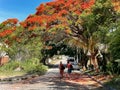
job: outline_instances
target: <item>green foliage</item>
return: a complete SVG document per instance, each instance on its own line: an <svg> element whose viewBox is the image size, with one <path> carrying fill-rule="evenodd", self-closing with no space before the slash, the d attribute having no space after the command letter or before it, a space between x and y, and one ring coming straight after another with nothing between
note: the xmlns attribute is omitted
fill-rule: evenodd
<svg viewBox="0 0 120 90"><path fill-rule="evenodd" d="M116 22L115 22L111 24L113 25L109 26L113 28L109 29L109 33L108 34L109 38L108 42L109 40L109 51L111 55L111 60L109 65L108 63L109 68L108 66L110 72L113 74L120 74L120 68L119 70L120 66L119 62L120 60L120 25L119 14L115 14L117 15L113 18L116 19Z"/></svg>
<svg viewBox="0 0 120 90"><path fill-rule="evenodd" d="M26 72L31 70L31 69L37 65L39 65L39 59L35 58L27 60L26 60L21 63L22 68L23 66L24 71L26 71Z"/></svg>
<svg viewBox="0 0 120 90"><path fill-rule="evenodd" d="M20 63L21 62L15 61L11 61L5 65L1 66L0 69L1 72L5 72L12 71L18 67L19 67Z"/></svg>
<svg viewBox="0 0 120 90"><path fill-rule="evenodd" d="M107 72L111 75L116 74L116 75L120 73L120 59L116 59L118 60L113 60L108 63L107 66Z"/></svg>
<svg viewBox="0 0 120 90"><path fill-rule="evenodd" d="M109 49L111 52L111 54L114 60L119 59L120 59L120 25L118 29L119 30L114 31L111 36L110 48Z"/></svg>
<svg viewBox="0 0 120 90"><path fill-rule="evenodd" d="M0 29L4 28L4 24L0 23Z"/></svg>
<svg viewBox="0 0 120 90"><path fill-rule="evenodd" d="M80 45L73 44L77 47L80 46L78 47L84 46L85 49L91 49L92 52L94 48L95 48L97 43L103 43L107 44L108 42L108 37L111 38L110 44L110 48L109 49L113 58L113 60L119 59L120 57L120 25L117 26L117 28L112 25L116 22L117 17L116 13L113 11L113 7L111 5L110 0L96 0L96 2L90 11L89 10L85 10L79 15L74 14L74 11L70 11L70 13L66 16L64 20L57 20L56 16L53 18L52 15L53 13L53 16L59 12L59 9L55 14L54 9L55 11L54 4L50 7L46 5L47 6L45 11L47 11L42 14L45 15L48 13L48 16L52 16L49 18L54 19L48 24L44 21L45 26L43 25L36 25L38 23L35 23L36 28L32 30L28 30L30 26L31 27L34 26L34 23L30 24L28 24L28 26L24 28L20 26L17 27L13 34L0 40L2 42L6 41L7 40L13 43L9 45L9 48L1 48L5 51L8 52L9 55L12 60L21 60L21 62L11 62L8 64L0 68L4 68L0 70L4 70L3 69L13 70L18 66L22 67L23 68L25 72L33 73L38 72L42 73L39 70L45 71L45 67L41 64L37 63L40 61L37 59L32 59L36 57L40 59L44 56L41 55L42 50L44 51L43 53L46 57L47 55L52 56L57 53L57 51L60 51L60 54L75 55L76 53L74 49L60 45L58 43L64 40L70 36L70 38L76 38L80 41ZM49 50L43 50L43 44L42 40L45 42L49 41L55 44L56 45L51 45L53 49ZM116 68L116 63L110 62L108 65L108 71L114 73L117 67ZM61 32L67 29L70 29L72 33L70 33L70 35L65 34L65 32ZM113 29L114 27L116 31L111 33L111 37L107 36L109 32L109 30ZM0 24L0 28L2 28L1 30L5 28L9 28L9 25L3 26L5 25ZM14 36L18 38L20 41L13 40ZM61 6L58 8L57 6L57 9L61 8L62 10L63 6ZM55 31L55 34L50 34ZM75 7L73 7L77 9L79 8ZM66 24L67 22L67 25L63 25ZM68 7L69 8L73 6ZM48 46L50 45L49 43ZM59 2L58 5L59 6Z"/></svg>
<svg viewBox="0 0 120 90"><path fill-rule="evenodd" d="M114 61L117 63L117 70L119 71L117 71L119 75L120 71L120 59L118 59Z"/></svg>
<svg viewBox="0 0 120 90"><path fill-rule="evenodd" d="M31 74L35 73L33 74L38 74L39 75L43 74L47 71L47 67L46 67L42 64L38 64L40 65L36 65L32 67L32 68L27 71L27 73Z"/></svg>
<svg viewBox="0 0 120 90"><path fill-rule="evenodd" d="M111 75L115 74L114 73L113 63L111 62L110 61L107 65L107 73Z"/></svg>
<svg viewBox="0 0 120 90"><path fill-rule="evenodd" d="M40 63L39 64L39 59L35 58L32 59L23 61L11 61L8 63L0 67L0 72L6 73L7 72L14 72L12 73L17 72L24 72L24 74L39 74L39 75L43 74L47 71L47 67ZM21 69L20 71L14 71L18 68L22 68Z"/></svg>
<svg viewBox="0 0 120 90"><path fill-rule="evenodd" d="M39 59L35 58L32 59L23 61L22 65L21 66L23 67L24 71L30 74L34 74L32 73L36 74L40 74L38 75L43 74L46 72L47 69L48 68L40 63L38 62L40 62Z"/></svg>
<svg viewBox="0 0 120 90"><path fill-rule="evenodd" d="M58 43L60 44L56 43L58 44L53 43L55 44L48 44L53 47L51 48L53 49L44 49L41 51L43 56L52 57L55 55L59 54L60 55L64 55L75 56L76 53L75 48L70 47L68 46L64 43Z"/></svg>

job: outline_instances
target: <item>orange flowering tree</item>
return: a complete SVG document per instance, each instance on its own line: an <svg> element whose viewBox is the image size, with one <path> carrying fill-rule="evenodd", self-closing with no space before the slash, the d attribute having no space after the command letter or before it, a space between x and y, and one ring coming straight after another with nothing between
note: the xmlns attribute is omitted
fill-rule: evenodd
<svg viewBox="0 0 120 90"><path fill-rule="evenodd" d="M115 11L119 13L120 13L120 1L118 0L112 0L112 4L114 8Z"/></svg>
<svg viewBox="0 0 120 90"><path fill-rule="evenodd" d="M19 27L18 19L14 18L10 18L12 19L8 19L4 21L0 24L0 36L1 40L0 38L0 43L2 43L2 45L3 45L1 49L2 49L8 53L11 58L13 54L14 55L19 51L16 49L19 49L15 46L19 46L15 43L18 41L17 34L16 32L18 32L18 25ZM7 49L6 47L7 45Z"/></svg>
<svg viewBox="0 0 120 90"><path fill-rule="evenodd" d="M78 16L85 10L89 8L94 4L94 0L86 1L85 2L81 0L54 0L56 1L45 3L47 4L41 4L37 9L36 13L33 15L29 15L24 22L21 23L22 26L27 30L29 30L26 32L31 32L32 35L33 31L35 35L40 36L41 36L42 33L42 37L43 41L50 41L59 42L63 40L65 38L69 36L75 36L76 32L76 28L78 32L81 33L83 32L81 28L76 24L79 23ZM77 23L75 24L71 25L71 23L76 22L75 19L77 19ZM73 17L73 16L77 16L77 18L74 18ZM71 16L72 14L72 17Z"/></svg>
<svg viewBox="0 0 120 90"><path fill-rule="evenodd" d="M112 4L110 4L109 0L63 0L54 0L54 1L42 4L36 8L36 13L32 15L30 15L22 22L20 22L20 27L16 30L17 35L12 34L17 24L17 20L8 19L7 21L3 22L1 26L2 28L0 35L1 37L5 37L8 35L9 35L14 39L20 43L24 45L27 45L32 43L33 45L37 45L42 39L44 46L42 46L46 49L52 49L52 46L48 45L51 43L57 43L62 41L74 39L77 43L77 44L74 43L76 47L78 47L90 52L92 57L91 59L94 61L95 55L96 54L95 51L96 44L104 39L105 38L101 39L99 36L101 35L101 31L102 31L106 32L104 33L104 37L108 31L109 28L107 28L110 22L114 23L115 19L114 17L116 14L116 13L113 9ZM4 28L4 23L6 26L5 28L9 26L10 27L6 32ZM11 41L9 40L8 42L4 39L7 43ZM12 30L12 31L10 30L11 28ZM107 12L106 14L104 13ZM12 23L7 23L10 22ZM47 46L46 44L47 42Z"/></svg>
<svg viewBox="0 0 120 90"><path fill-rule="evenodd" d="M40 4L40 6L36 8L37 12L33 15L29 15L24 22L21 23L21 24L25 29L26 30L23 32L27 32L29 33L27 37L37 37L42 36L42 40L45 42L50 42L54 43L64 41L66 38L68 41L69 37L71 39L73 39L80 43L75 45L76 46L82 48L91 53L91 59L94 63L95 62L94 60L96 53L96 49L95 51L96 44L106 38L102 38L98 37L101 35L101 31L102 31L106 32L104 33L104 37L108 31L109 28L107 28L109 24L109 22L113 22L114 24L114 16L116 15L111 3L110 0L103 0L105 1L97 0L54 0L53 2L49 2L44 4ZM107 12L107 14L103 14L106 12Z"/></svg>
<svg viewBox="0 0 120 90"><path fill-rule="evenodd" d="M18 23L18 19L14 18L10 18L12 19L7 19L7 20L1 23L0 24L0 39L1 37L0 42L2 44L0 52L1 51L6 51L8 53L9 50L9 53L13 54L13 49L15 53L16 48L12 49L13 44L14 46L13 42L15 37L15 33L17 29Z"/></svg>
<svg viewBox="0 0 120 90"><path fill-rule="evenodd" d="M0 29L1 27L0 32L0 37L3 38L8 36L13 33L16 29L16 24L17 26L18 20L15 18L11 19L8 19L0 24Z"/></svg>
<svg viewBox="0 0 120 90"><path fill-rule="evenodd" d="M27 43L30 39L38 38L42 37L41 39L43 40L45 45L44 46L43 48L49 50L53 49L51 45L49 44L52 43L56 43L61 41L64 40L65 37L68 37L69 34L71 34L71 28L69 26L69 21L67 17L68 17L70 13L71 15L71 12L79 15L85 8L84 4L81 2L83 1L77 0L78 1L74 0L67 0L69 1L61 0L57 0L53 2L49 2L45 4L42 4L38 7L35 9L37 10L35 14L31 15L28 16L25 21L24 21L19 24L24 27L24 31L21 33L24 34L20 36L25 37L27 38L25 42ZM73 8L75 6L78 8ZM81 5L77 4L80 3L81 3ZM77 9L80 8L81 8L81 10ZM80 6L83 5L82 7ZM50 43L45 43L48 42ZM37 42L39 42L38 40Z"/></svg>
<svg viewBox="0 0 120 90"><path fill-rule="evenodd" d="M37 56L35 57L39 56L40 54L38 55L39 51L40 53L39 47L40 48L41 48L41 44L42 45L40 41L40 38L38 42L38 38L34 39L36 38L32 38L30 37L35 37L35 36L33 33L31 36L30 32L25 32L25 29L19 25L22 23L22 22L19 24L18 20L15 18L11 18L13 19L8 19L0 24L0 39L1 37L0 42L5 46L2 46L1 50L2 49L8 53L11 59L16 60L21 59L19 60L23 59L30 58ZM36 52L33 53L33 52L35 49L36 48L37 48L36 51ZM6 47L7 45L7 49ZM39 50L38 52L37 50ZM36 44L38 45L35 45Z"/></svg>
<svg viewBox="0 0 120 90"><path fill-rule="evenodd" d="M7 45L10 44L11 40L8 39L13 38L11 35L12 34L16 31L17 26L18 22L18 19L14 18L10 19L8 19L0 24L0 39L1 37L0 42L7 44Z"/></svg>

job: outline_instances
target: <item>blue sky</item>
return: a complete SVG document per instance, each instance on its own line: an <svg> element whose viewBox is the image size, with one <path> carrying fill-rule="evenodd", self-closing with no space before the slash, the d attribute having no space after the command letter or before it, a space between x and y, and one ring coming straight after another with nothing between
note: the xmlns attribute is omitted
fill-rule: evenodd
<svg viewBox="0 0 120 90"><path fill-rule="evenodd" d="M25 19L28 15L33 14L36 12L36 7L37 7L42 3L49 2L53 0L0 0L0 23L8 19L9 18L16 18L20 21L26 20Z"/></svg>

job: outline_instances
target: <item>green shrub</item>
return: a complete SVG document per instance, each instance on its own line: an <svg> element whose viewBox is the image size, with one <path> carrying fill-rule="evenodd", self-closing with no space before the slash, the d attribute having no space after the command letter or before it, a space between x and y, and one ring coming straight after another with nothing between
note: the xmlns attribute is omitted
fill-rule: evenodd
<svg viewBox="0 0 120 90"><path fill-rule="evenodd" d="M113 63L109 62L107 65L107 73L110 73L108 74L112 75L114 71L113 68Z"/></svg>
<svg viewBox="0 0 120 90"><path fill-rule="evenodd" d="M33 74L44 74L46 72L47 68L47 67L40 63L39 64L39 59L35 58L32 59L23 61L21 64L23 64L21 66L26 73Z"/></svg>
<svg viewBox="0 0 120 90"><path fill-rule="evenodd" d="M37 65L39 65L39 59L35 58L32 59L23 61L21 64L21 67L25 70L23 71L27 71L25 72L32 70L32 68L33 68Z"/></svg>
<svg viewBox="0 0 120 90"><path fill-rule="evenodd" d="M120 59L118 59L116 60L110 61L107 65L107 72L111 75L115 74L119 74L120 72Z"/></svg>
<svg viewBox="0 0 120 90"><path fill-rule="evenodd" d="M47 70L47 67L42 64L38 64L40 65L37 65L30 69L28 71L29 74L36 74L40 75L44 74Z"/></svg>
<svg viewBox="0 0 120 90"><path fill-rule="evenodd" d="M10 62L0 67L0 71L4 72L5 71L12 71L18 67L19 67L20 63L21 62L15 61L10 61Z"/></svg>
<svg viewBox="0 0 120 90"><path fill-rule="evenodd" d="M0 67L0 72L4 72L4 73L8 72L12 72L14 74L15 71L16 73L15 69L19 67L23 69L21 70L16 72L20 73L18 72L24 72L26 74L39 74L39 75L43 74L47 71L47 67L40 63L39 64L39 59L35 58L32 59L23 61L12 61Z"/></svg>

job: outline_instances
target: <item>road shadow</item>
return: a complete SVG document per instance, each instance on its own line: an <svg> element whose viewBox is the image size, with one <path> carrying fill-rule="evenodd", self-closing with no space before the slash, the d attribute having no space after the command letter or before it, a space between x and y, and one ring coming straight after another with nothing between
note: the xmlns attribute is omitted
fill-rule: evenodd
<svg viewBox="0 0 120 90"><path fill-rule="evenodd" d="M27 82L22 83L25 84L33 84L42 83L47 86L48 90L110 90L112 89L107 89L103 87L99 87L95 88L97 87L93 85L85 85L77 83L69 82L66 81L65 78L61 79L58 75L54 76L50 77L52 76L43 76L32 79L28 82L28 79ZM81 77L84 78L86 78L86 76Z"/></svg>
<svg viewBox="0 0 120 90"><path fill-rule="evenodd" d="M97 87L93 85L85 85L77 83L72 82L68 82L66 81L66 77L62 79L60 78L59 73L60 72L55 72L55 68L58 68L58 64L54 65L49 65L50 69L54 69L48 73L44 75L39 76L35 76L31 75L32 76L28 75L26 78L25 76L23 77L19 76L15 77L13 77L13 80L15 79L19 79L15 81L13 81L10 80L5 83L2 84L14 84L19 83L23 85L35 85L37 84L42 86L43 84L43 87L47 87L48 89L46 90L113 90L111 89L102 87ZM94 81L98 83L101 83L99 82L95 79L91 77L88 75L89 77L90 78ZM75 74L74 77L75 79L79 79L77 75L77 77L75 77ZM86 78L86 77L84 74L83 77L80 78ZM20 79L23 78L25 79ZM95 87L97 88L92 88Z"/></svg>
<svg viewBox="0 0 120 90"><path fill-rule="evenodd" d="M47 86L48 90L89 90L86 86L74 83L67 82L63 79L59 78L61 77L55 76L57 77L48 77L36 78L36 81L35 79L29 82L29 84L34 84L43 82L42 83Z"/></svg>

